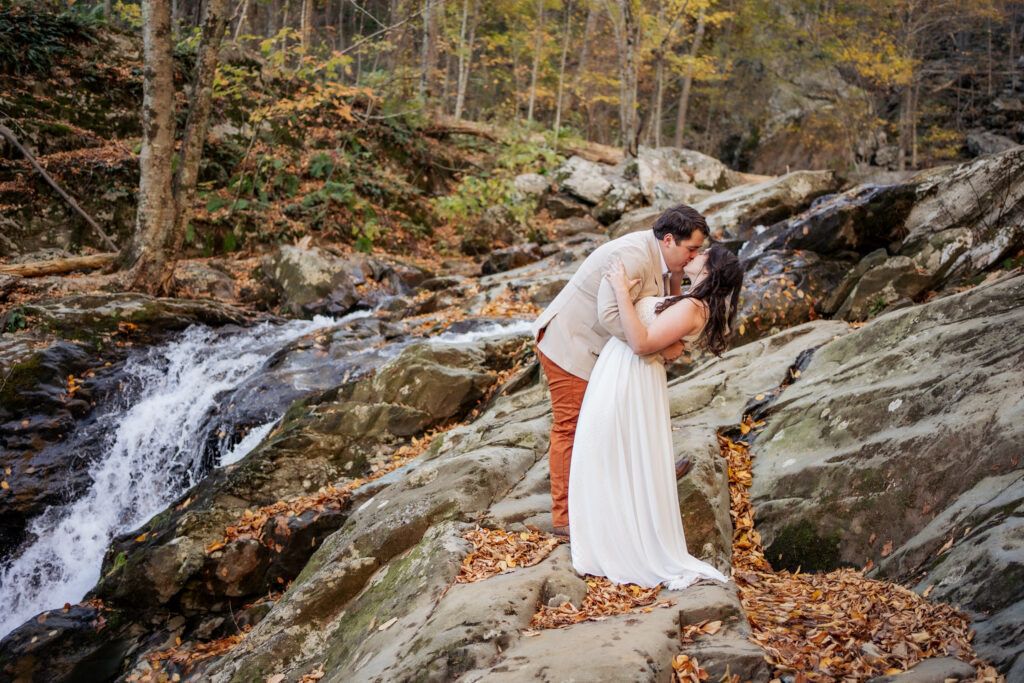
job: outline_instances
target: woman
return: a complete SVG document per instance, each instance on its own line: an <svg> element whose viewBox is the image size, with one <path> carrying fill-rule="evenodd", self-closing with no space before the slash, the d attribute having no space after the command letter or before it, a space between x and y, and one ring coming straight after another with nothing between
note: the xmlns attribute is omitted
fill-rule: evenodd
<svg viewBox="0 0 1024 683"><path fill-rule="evenodd" d="M718 356L726 349L735 318L742 281L742 270L735 255L716 245L702 255L695 257L684 270L693 284L685 295L664 298L648 297L633 304L628 293L632 284L620 262L612 266L607 275L614 290L628 345L613 336L602 349L586 390L575 437L569 487L569 519L573 565L578 573L606 576L613 581L651 587L663 583L671 589L681 589L700 579L728 580L721 572L688 554L678 505L666 377L661 350L670 355L674 344L699 342Z"/></svg>

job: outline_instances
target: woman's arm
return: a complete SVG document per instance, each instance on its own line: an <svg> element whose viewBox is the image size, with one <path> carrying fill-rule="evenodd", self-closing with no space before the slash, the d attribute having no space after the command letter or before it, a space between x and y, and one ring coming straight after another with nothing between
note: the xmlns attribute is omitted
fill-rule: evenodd
<svg viewBox="0 0 1024 683"><path fill-rule="evenodd" d="M645 355L659 351L678 341L702 324L702 309L697 302L687 299L680 302L666 310L655 319L650 328L645 328L637 315L632 301L629 296L629 289L632 284L621 262L615 261L611 265L607 276L614 292L619 309L619 315L628 345L637 355Z"/></svg>

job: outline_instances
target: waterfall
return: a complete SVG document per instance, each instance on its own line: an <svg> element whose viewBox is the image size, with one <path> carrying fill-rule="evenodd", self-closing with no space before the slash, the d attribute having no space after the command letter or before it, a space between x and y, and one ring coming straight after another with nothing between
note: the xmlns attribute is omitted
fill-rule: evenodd
<svg viewBox="0 0 1024 683"><path fill-rule="evenodd" d="M192 326L174 341L150 348L126 361L120 404L99 415L91 433L102 441L101 456L89 464L93 481L85 495L68 505L51 507L29 524L29 536L32 540L19 556L0 567L0 638L40 612L78 601L98 582L103 555L111 539L143 524L198 481L203 474L202 459L208 415L228 392L261 369L268 358L283 346L318 329L336 326L340 321L320 317L310 321L294 321L277 327L267 323L229 334L201 326ZM260 440L256 432L266 433L268 425L254 429L222 459L233 462L243 458Z"/></svg>
<svg viewBox="0 0 1024 683"><path fill-rule="evenodd" d="M239 461L258 445L287 407L250 428L237 443L233 443L230 402L249 380L258 380L269 359L288 344L319 329L335 328L372 313L362 310L337 320L322 317L275 326L267 323L246 330L225 331L194 325L173 341L143 350L125 362L119 404L103 408L91 425L72 436L79 440L92 440L99 455L89 464L92 482L87 492L74 502L50 508L29 523L29 542L17 557L0 565L0 638L41 612L79 601L99 580L103 556L112 538L139 527L205 476L204 453L211 433L220 433L217 465L224 466ZM342 382L336 375L350 366L375 367L397 355L412 339L392 342L382 349L343 337L338 356L289 371L290 391L308 393ZM429 341L468 344L483 338L528 334L529 321L492 322L469 332L440 334Z"/></svg>

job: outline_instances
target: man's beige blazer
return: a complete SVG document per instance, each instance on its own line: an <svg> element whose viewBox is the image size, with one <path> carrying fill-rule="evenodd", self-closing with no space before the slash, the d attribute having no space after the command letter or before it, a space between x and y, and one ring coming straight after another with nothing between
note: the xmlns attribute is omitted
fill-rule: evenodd
<svg viewBox="0 0 1024 683"><path fill-rule="evenodd" d="M558 295L542 313L532 327L535 340L544 329L543 337L538 345L539 350L565 371L588 381L601 349L612 335L625 341L614 293L603 273L613 256L621 259L630 278L641 280L629 291L633 302L647 296L661 296L665 294L660 249L652 229L628 234L604 244L590 254Z"/></svg>

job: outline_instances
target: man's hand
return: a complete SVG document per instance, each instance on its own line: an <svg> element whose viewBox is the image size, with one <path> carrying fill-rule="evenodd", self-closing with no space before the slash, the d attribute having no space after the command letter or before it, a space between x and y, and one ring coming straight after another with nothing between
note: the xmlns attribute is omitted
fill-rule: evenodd
<svg viewBox="0 0 1024 683"><path fill-rule="evenodd" d="M683 342L677 341L671 345L663 349L660 353L666 362L672 362L681 356L685 349Z"/></svg>

